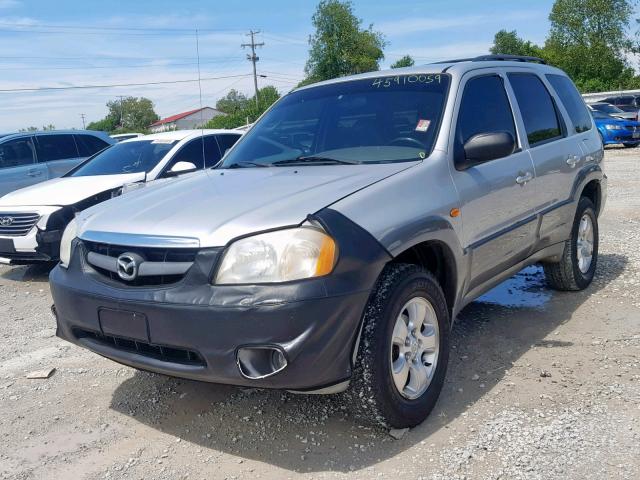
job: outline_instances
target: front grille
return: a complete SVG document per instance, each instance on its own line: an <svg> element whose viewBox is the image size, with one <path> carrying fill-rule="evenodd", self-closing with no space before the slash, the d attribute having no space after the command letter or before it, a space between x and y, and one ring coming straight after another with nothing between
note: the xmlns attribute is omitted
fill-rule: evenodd
<svg viewBox="0 0 640 480"><path fill-rule="evenodd" d="M138 354L143 356L160 360L169 363L173 363L197 366L206 366L206 362L198 352L186 349L170 346L158 345L122 337L112 336L84 329L74 328L73 333L77 339L88 338L101 344L107 346L120 350Z"/></svg>
<svg viewBox="0 0 640 480"><path fill-rule="evenodd" d="M87 254L91 252L110 257L116 258L124 253L135 253L143 257L145 261L152 262L194 262L199 249L132 247L99 243L95 242L83 241L84 248ZM140 276L132 281L126 281L120 278L118 274L89 264L94 271L112 281L131 286L158 286L172 284L181 280L185 274L174 275Z"/></svg>
<svg viewBox="0 0 640 480"><path fill-rule="evenodd" d="M40 215L36 213L15 213L7 212L9 213L0 212L0 236L11 236L15 237L27 235L29 232L36 224L40 218Z"/></svg>

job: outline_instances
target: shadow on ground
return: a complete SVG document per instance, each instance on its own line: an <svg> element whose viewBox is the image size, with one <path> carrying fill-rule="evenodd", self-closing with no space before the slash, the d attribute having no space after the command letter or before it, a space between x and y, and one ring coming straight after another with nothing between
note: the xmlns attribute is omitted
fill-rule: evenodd
<svg viewBox="0 0 640 480"><path fill-rule="evenodd" d="M569 293L554 292L545 288L542 270L537 267L529 267L467 307L459 316L453 330L451 360L446 383L439 401L430 417L400 441L394 440L381 429L364 425L351 415L341 396L326 397L298 396L282 392L244 389L194 382L139 372L121 384L113 394L111 408L160 431L194 443L214 454L220 452L271 464L294 472L359 470L388 459L422 441L426 442L495 386L519 358L535 345L550 348L565 348L572 343L548 339L549 335L566 322L587 298L621 274L627 262L626 257L619 255L601 255L598 280L585 292ZM475 373L482 375L479 381L471 380Z"/></svg>
<svg viewBox="0 0 640 480"><path fill-rule="evenodd" d="M16 282L48 283L49 275L50 271L55 267L56 263L42 263L26 266L18 266L10 267L0 273L0 277L3 279Z"/></svg>

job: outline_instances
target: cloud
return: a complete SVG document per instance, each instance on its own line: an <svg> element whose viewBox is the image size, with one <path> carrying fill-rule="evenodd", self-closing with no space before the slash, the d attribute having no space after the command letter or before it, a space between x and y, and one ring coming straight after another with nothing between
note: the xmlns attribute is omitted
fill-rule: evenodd
<svg viewBox="0 0 640 480"><path fill-rule="evenodd" d="M21 5L21 2L17 0L0 0L0 9L10 9L15 8Z"/></svg>
<svg viewBox="0 0 640 480"><path fill-rule="evenodd" d="M536 18L544 15L544 12L536 11L515 11L498 16L482 14L480 15L464 15L449 17L411 17L378 23L375 25L375 29L380 31L386 35L393 37L417 33L466 27L477 27L481 25L499 22L502 24L506 21L512 21Z"/></svg>

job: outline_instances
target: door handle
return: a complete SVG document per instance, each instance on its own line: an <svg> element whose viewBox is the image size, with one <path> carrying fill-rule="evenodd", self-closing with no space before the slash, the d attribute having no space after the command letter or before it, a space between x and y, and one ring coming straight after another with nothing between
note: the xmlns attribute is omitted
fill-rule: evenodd
<svg viewBox="0 0 640 480"><path fill-rule="evenodd" d="M533 175L529 172L527 172L523 174L516 177L516 183L520 185L524 185L529 182L533 179Z"/></svg>
<svg viewBox="0 0 640 480"><path fill-rule="evenodd" d="M575 168L575 167L580 161L580 157L575 155L571 155L567 158L566 162L571 168Z"/></svg>
<svg viewBox="0 0 640 480"><path fill-rule="evenodd" d="M34 169L28 171L27 175L31 177L41 176L42 175L42 171Z"/></svg>

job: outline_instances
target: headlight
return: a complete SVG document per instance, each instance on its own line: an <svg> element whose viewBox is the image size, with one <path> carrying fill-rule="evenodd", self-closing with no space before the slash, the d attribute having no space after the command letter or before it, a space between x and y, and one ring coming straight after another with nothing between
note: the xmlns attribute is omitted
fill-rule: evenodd
<svg viewBox="0 0 640 480"><path fill-rule="evenodd" d="M67 268L69 264L71 257L72 251L71 247L72 241L76 238L77 234L77 224L76 219L72 219L67 226L64 231L61 239L59 256L60 258L60 265L65 268Z"/></svg>
<svg viewBox="0 0 640 480"><path fill-rule="evenodd" d="M608 124L604 127L608 130L622 130L623 128L622 126L614 124Z"/></svg>
<svg viewBox="0 0 640 480"><path fill-rule="evenodd" d="M243 284L284 282L327 275L332 271L337 259L337 251L335 241L322 231L314 228L303 227L270 232L241 239L231 244L226 251L217 273L215 283L220 284Z"/></svg>

